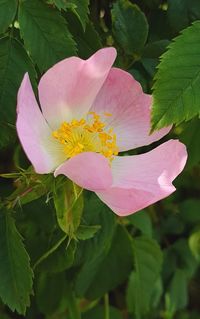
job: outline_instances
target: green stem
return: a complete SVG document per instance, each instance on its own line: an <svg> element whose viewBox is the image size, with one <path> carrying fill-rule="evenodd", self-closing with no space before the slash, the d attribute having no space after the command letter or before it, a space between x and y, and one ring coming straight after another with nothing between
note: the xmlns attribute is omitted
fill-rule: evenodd
<svg viewBox="0 0 200 319"><path fill-rule="evenodd" d="M36 267L45 259L57 249L64 241L67 237L67 235L63 235L65 236L63 237L52 247L44 254L37 260L33 266L33 270L35 270Z"/></svg>
<svg viewBox="0 0 200 319"><path fill-rule="evenodd" d="M107 292L104 296L104 300L105 314L105 319L110 319L109 303L109 296Z"/></svg>

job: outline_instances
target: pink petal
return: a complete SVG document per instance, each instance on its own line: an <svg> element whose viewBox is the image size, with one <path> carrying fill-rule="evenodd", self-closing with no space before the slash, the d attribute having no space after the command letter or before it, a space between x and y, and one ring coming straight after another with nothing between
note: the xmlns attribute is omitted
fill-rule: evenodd
<svg viewBox="0 0 200 319"><path fill-rule="evenodd" d="M156 202L168 196L175 191L175 187L172 185L172 181L177 177L184 168L187 158L187 154L185 146L177 140L170 140L149 152L141 155L116 157L112 163L113 183L111 188L102 192L97 192L97 194L103 202L105 202L117 215L125 216L133 213L146 207L151 204Z"/></svg>
<svg viewBox="0 0 200 319"><path fill-rule="evenodd" d="M110 127L112 127L117 136L117 144L120 151L124 151L145 145L147 145L159 139L168 133L171 127L162 129L150 135L149 136L150 128L150 113L152 100L150 95L144 94L140 85L130 74L122 70L113 67L110 71L108 76L97 96L90 111L102 114L103 113L110 113L113 115L109 117L108 116L106 121Z"/></svg>
<svg viewBox="0 0 200 319"><path fill-rule="evenodd" d="M16 125L19 138L25 152L30 161L33 165L36 172L39 173L48 173L52 171L55 167L61 164L64 160L60 147L55 139L55 143L51 135L52 133L39 108L34 95L29 78L28 74L25 74L24 78L21 85L18 93L17 112L17 120Z"/></svg>
<svg viewBox="0 0 200 319"><path fill-rule="evenodd" d="M65 175L77 184L83 188L94 191L98 191L103 190L111 186L112 182L112 175L108 160L102 155L97 153L91 152L85 152L77 155L68 160L63 164L57 168L54 174L56 176L63 174Z"/></svg>
<svg viewBox="0 0 200 319"><path fill-rule="evenodd" d="M98 51L86 61L76 57L68 58L58 63L46 72L41 79L39 85L39 97L43 113L52 128L57 128L61 122L69 120L73 118L79 118L86 114L90 108L97 94L105 80L116 56L116 50L113 48L105 48Z"/></svg>

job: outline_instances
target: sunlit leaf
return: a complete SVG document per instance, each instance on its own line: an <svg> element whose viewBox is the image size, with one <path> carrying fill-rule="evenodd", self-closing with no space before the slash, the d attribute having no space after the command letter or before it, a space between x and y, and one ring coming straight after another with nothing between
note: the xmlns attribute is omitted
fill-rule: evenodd
<svg viewBox="0 0 200 319"><path fill-rule="evenodd" d="M153 95L152 125L152 129L158 129L173 123L178 124L185 120L189 120L200 113L200 106L199 102L200 94L199 88L200 84L200 67L199 63L200 47L199 39L200 35L200 23L198 20L190 27L184 30L181 35L176 38L172 44L171 43L168 50L162 57L161 62L158 67L158 72L156 73Z"/></svg>

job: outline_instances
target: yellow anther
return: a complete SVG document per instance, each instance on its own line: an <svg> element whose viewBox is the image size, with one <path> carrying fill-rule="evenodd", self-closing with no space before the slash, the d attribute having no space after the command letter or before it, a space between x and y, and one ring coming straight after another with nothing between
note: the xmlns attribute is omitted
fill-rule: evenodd
<svg viewBox="0 0 200 319"><path fill-rule="evenodd" d="M106 130L106 124L101 120L101 116L94 112L90 112L92 119L90 117L87 122L85 119L79 119L81 120L74 119L70 122L63 122L57 130L52 132L52 136L59 142L63 145L63 150L66 156L66 158L70 158L80 153L85 152L96 152L102 154L110 160L114 158L113 156L118 154L118 150L116 142L116 136L113 132L113 128ZM112 116L108 112L108 116Z"/></svg>

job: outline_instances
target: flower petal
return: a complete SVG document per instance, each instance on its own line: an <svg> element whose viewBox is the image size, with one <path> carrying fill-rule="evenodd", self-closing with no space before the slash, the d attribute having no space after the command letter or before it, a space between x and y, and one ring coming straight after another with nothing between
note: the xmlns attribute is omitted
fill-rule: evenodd
<svg viewBox="0 0 200 319"><path fill-rule="evenodd" d="M112 175L108 160L102 155L97 153L89 152L85 152L77 155L66 161L66 162L56 169L54 175L57 176L61 174L64 174L78 185L86 189L93 191L103 190L111 186L112 182Z"/></svg>
<svg viewBox="0 0 200 319"><path fill-rule="evenodd" d="M140 85L130 74L122 70L113 67L110 71L108 76L97 96L90 111L102 114L105 113L113 114L105 119L109 126L113 128L117 136L117 144L120 151L124 151L145 145L147 145L161 138L168 133L171 127L162 129L150 135L149 134L151 126L150 125L150 115L152 99L150 95L144 94Z"/></svg>
<svg viewBox="0 0 200 319"><path fill-rule="evenodd" d="M69 121L73 118L79 118L86 114L90 108L97 94L105 80L116 56L116 50L113 48L105 48L98 51L86 61L76 57L68 58L58 63L46 72L41 79L39 85L39 97L43 113L48 122L53 129L59 127L60 123L64 121Z"/></svg>
<svg viewBox="0 0 200 319"><path fill-rule="evenodd" d="M97 192L97 194L103 202L104 202L115 212L119 215L123 216L131 214L146 207L147 206L160 200L166 197L176 190L172 183L172 181L177 177L184 168L187 158L187 154L185 146L177 140L170 140L151 151L142 155L116 157L113 161L112 165L113 183L111 188L102 192Z"/></svg>
<svg viewBox="0 0 200 319"><path fill-rule="evenodd" d="M33 165L36 172L39 173L47 173L51 172L54 168L61 164L64 160L63 154L57 142L53 140L51 136L52 132L49 127L42 114L36 101L31 85L28 74L25 74L24 78L21 85L18 93L17 112L17 120L16 125L19 138L25 152L30 161Z"/></svg>

